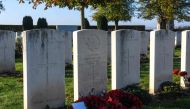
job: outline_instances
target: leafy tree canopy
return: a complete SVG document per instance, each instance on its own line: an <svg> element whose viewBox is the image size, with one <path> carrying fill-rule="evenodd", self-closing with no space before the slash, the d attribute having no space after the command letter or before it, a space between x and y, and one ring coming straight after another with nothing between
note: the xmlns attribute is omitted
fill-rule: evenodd
<svg viewBox="0 0 190 109"><path fill-rule="evenodd" d="M3 12L5 9L3 5L2 1L0 1L0 14L2 10Z"/></svg>
<svg viewBox="0 0 190 109"><path fill-rule="evenodd" d="M18 0L21 2L19 3L24 3L26 1L30 2L28 3L32 3L34 4L34 8L35 8L40 4L44 3L46 4L46 8L54 6L64 7L68 7L70 9L74 9L72 8L76 9L80 9L81 6L86 7L90 6L88 5L95 7L98 5L104 5L108 2L112 2L115 0Z"/></svg>
<svg viewBox="0 0 190 109"><path fill-rule="evenodd" d="M139 0L140 5L141 5L139 9L140 13L140 17L147 19L151 19L156 18L159 20L164 20L168 21L173 20L183 21L181 20L189 21L190 19L190 1L188 0Z"/></svg>
<svg viewBox="0 0 190 109"><path fill-rule="evenodd" d="M113 2L118 0L19 0L20 3L24 3L26 1L30 2L28 3L32 3L34 4L33 8L35 8L40 4L44 3L46 4L46 8L44 9L51 8L53 6L59 6L60 8L67 7L70 9L77 9L81 11L81 29L83 29L85 25L84 23L85 21L84 8L88 8L86 7L91 6L95 8L99 5L104 5L109 2L115 3Z"/></svg>
<svg viewBox="0 0 190 109"><path fill-rule="evenodd" d="M119 21L126 21L128 20L129 22L134 14L134 11L136 8L134 4L135 2L135 0L117 0L117 2L113 3L107 3L106 6L98 6L98 9L97 7L96 11L93 16L93 19L97 21L97 20L100 16L104 16L106 17L108 21L114 21L117 29L117 25Z"/></svg>

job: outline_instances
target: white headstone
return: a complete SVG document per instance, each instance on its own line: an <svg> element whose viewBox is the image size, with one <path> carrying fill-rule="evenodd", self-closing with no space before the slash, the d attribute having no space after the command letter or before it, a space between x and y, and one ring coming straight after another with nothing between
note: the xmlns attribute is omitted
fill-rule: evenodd
<svg viewBox="0 0 190 109"><path fill-rule="evenodd" d="M142 31L141 34L140 38L141 36L141 50L140 54L142 54L147 55L148 53L148 48L150 37L150 32Z"/></svg>
<svg viewBox="0 0 190 109"><path fill-rule="evenodd" d="M136 84L140 82L140 43L141 45L140 38L140 32L135 30L119 30L117 31L113 31L112 34L112 51L112 89L115 89L122 88L128 85Z"/></svg>
<svg viewBox="0 0 190 109"><path fill-rule="evenodd" d="M173 62L173 58L174 44L174 38L175 32L168 30L156 30L158 31L153 31L151 32L150 41L150 70L149 87L149 92L152 94L156 93L158 88L159 88L160 84L166 81L172 81Z"/></svg>
<svg viewBox="0 0 190 109"><path fill-rule="evenodd" d="M111 32L107 32L107 34L108 38L107 36L107 41L108 47L107 45L108 50L107 51L108 57L107 57L108 59L108 63L111 63Z"/></svg>
<svg viewBox="0 0 190 109"><path fill-rule="evenodd" d="M190 76L190 30L186 31L183 31L182 34L182 38L181 53L181 71L185 71L189 74L187 75ZM186 87L187 87L183 78L181 78L181 86L185 88Z"/></svg>
<svg viewBox="0 0 190 109"><path fill-rule="evenodd" d="M23 51L24 79L24 109L36 109L55 108L59 107L64 106L65 94L65 46L64 41L65 37L63 33L53 30L44 29L42 30L37 30L25 31L22 33L23 37Z"/></svg>
<svg viewBox="0 0 190 109"><path fill-rule="evenodd" d="M73 54L72 49L73 51L72 44L72 34L73 36L72 32L64 32L65 36L65 54L66 52L65 57L66 55L65 60L66 64L73 64L72 59L72 52Z"/></svg>
<svg viewBox="0 0 190 109"><path fill-rule="evenodd" d="M73 55L72 49L73 48L72 45L73 40L72 42L73 38L72 40L73 33L72 35L73 31L74 31L78 30L78 26L70 25L58 25L57 24L56 29L65 33L66 34L65 37L66 35L65 40L65 45L66 55L65 60L66 64L73 64L72 59L72 53Z"/></svg>
<svg viewBox="0 0 190 109"><path fill-rule="evenodd" d="M181 31L177 31L175 34L175 47L181 46L181 36L182 32Z"/></svg>
<svg viewBox="0 0 190 109"><path fill-rule="evenodd" d="M83 30L79 31L75 31L73 37L73 46L74 66L74 100L78 100L78 98L92 94L93 95L97 95L106 90L107 84L107 33L106 31L98 30Z"/></svg>
<svg viewBox="0 0 190 109"><path fill-rule="evenodd" d="M0 73L5 73L9 72L10 73L14 73L15 71L15 36L16 36L15 32L9 31L0 30Z"/></svg>

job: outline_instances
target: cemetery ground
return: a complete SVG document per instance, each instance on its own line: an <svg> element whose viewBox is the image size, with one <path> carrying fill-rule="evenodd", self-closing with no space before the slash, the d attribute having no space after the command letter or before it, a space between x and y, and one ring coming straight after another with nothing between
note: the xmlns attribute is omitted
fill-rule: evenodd
<svg viewBox="0 0 190 109"><path fill-rule="evenodd" d="M22 109L23 107L23 89L22 66L22 60L21 58L17 58L16 61L16 71L22 75L6 75L0 76L0 109ZM190 96L186 97L180 97L176 99L163 99L165 100L155 99L153 96L153 101L148 105L143 107L143 109L190 109ZM66 84L66 105L69 105L73 100L73 73L72 66L67 66L66 71L66 76L65 80ZM149 60L147 59L141 63L141 80L140 85L142 89L148 90L149 84ZM174 68L180 68L180 48L176 48L178 49L175 49L174 63ZM111 67L112 66L108 65L108 79L109 77L108 87L109 91L111 88ZM175 82L178 82L179 84L179 78L174 78Z"/></svg>

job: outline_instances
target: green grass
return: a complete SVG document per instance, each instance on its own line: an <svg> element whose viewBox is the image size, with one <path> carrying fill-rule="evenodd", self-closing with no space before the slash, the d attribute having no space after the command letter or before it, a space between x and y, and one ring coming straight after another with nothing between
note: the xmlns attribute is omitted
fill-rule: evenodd
<svg viewBox="0 0 190 109"><path fill-rule="evenodd" d="M0 109L22 109L23 107L23 87L22 82L23 84L22 78L10 77L0 77Z"/></svg>
<svg viewBox="0 0 190 109"><path fill-rule="evenodd" d="M16 72L20 72L19 73L23 72L23 63L21 58L17 58L16 61Z"/></svg>
<svg viewBox="0 0 190 109"><path fill-rule="evenodd" d="M0 109L22 109L23 107L23 81L22 77L0 77ZM176 100L163 100L161 101L157 100L153 100L153 101L150 105L142 107L144 108L142 109L190 109L190 97L183 97L185 98L180 98ZM66 86L66 105L68 105L73 102L73 71L71 67L70 68L66 68L66 80L65 78ZM142 88L148 91L149 83L149 63L147 62L145 62L141 64L141 77L140 84L141 88ZM181 49L177 48L174 55L174 68L180 68L180 50ZM16 72L22 72L23 67L22 66L22 59L16 59ZM107 84L108 90L111 90L111 67L112 66L108 65L108 86ZM179 82L179 78L175 77L174 76L174 80L177 82Z"/></svg>

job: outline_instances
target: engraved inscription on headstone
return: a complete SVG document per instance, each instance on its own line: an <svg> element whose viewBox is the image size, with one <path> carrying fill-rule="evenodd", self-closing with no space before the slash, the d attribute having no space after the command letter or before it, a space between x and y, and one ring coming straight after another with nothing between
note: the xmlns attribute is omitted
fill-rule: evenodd
<svg viewBox="0 0 190 109"><path fill-rule="evenodd" d="M157 31L153 31L151 32L150 41L150 69L149 88L149 92L153 94L156 92L160 85L162 83L166 81L172 81L173 62L173 58L174 44L174 37L172 37L176 34L174 32L167 30L159 30Z"/></svg>
<svg viewBox="0 0 190 109"><path fill-rule="evenodd" d="M76 100L81 97L84 96L93 95L97 95L101 94L102 91L106 90L107 78L107 33L106 31L96 30L82 30L80 31L76 31L72 34L74 34L73 39L73 49L74 55L73 53L74 59L74 100Z"/></svg>
<svg viewBox="0 0 190 109"><path fill-rule="evenodd" d="M140 77L140 37L140 32L135 30L120 30L112 32L112 72L112 89L116 89L125 87L125 86L134 84L139 83Z"/></svg>
<svg viewBox="0 0 190 109"><path fill-rule="evenodd" d="M49 30L43 29L45 30L39 30L25 31L21 34L23 34L23 52L24 74L23 72L24 80L24 109L42 109L47 108L47 106L50 108L56 108L64 106L65 94L65 84L64 80L65 72L65 39L65 35L62 33L55 30Z"/></svg>
<svg viewBox="0 0 190 109"><path fill-rule="evenodd" d="M6 31L2 30L0 32L0 73L6 73L8 72L11 73L9 72L14 73L15 71L15 36L16 36L15 32L10 31Z"/></svg>

